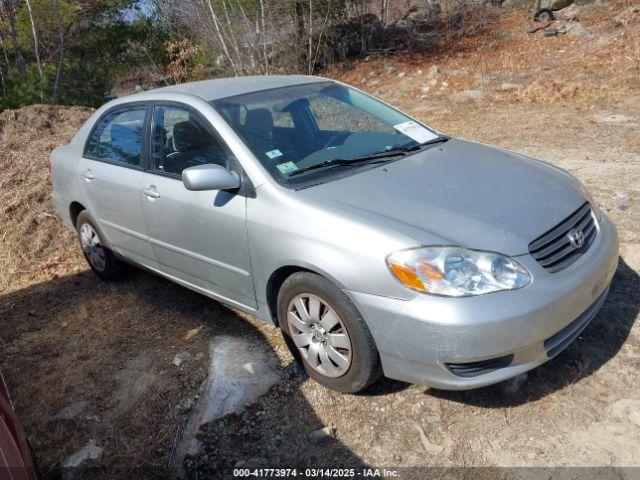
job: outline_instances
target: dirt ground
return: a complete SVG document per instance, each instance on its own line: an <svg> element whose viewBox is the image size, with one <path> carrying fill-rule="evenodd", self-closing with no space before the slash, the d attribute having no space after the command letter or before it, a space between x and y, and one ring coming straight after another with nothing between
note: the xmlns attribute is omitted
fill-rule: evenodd
<svg viewBox="0 0 640 480"><path fill-rule="evenodd" d="M269 466L278 465L467 467L640 466L640 426L631 420L640 407L640 16L639 4L626 1L586 6L578 14L587 34L549 37L525 34L526 13L517 10L505 16L481 37L454 44L450 53L430 56L374 57L328 73L377 95L450 134L511 149L544 159L577 175L616 224L621 238L620 262L610 293L600 313L575 343L555 359L529 373L523 384L513 392L502 385L466 392L446 392L384 379L360 395L345 395L326 390L307 378L293 361L278 330L148 273L134 271L125 281L109 284L97 280L84 264L72 234L65 231L53 214L46 162L50 149L67 141L89 113L90 109L36 106L0 114L0 270L0 367L8 382L18 412L48 478L140 478L170 477L180 436L206 373L209 340L225 335L248 338L265 348L277 361L282 380L246 411L207 424L200 433L202 453L187 459L187 472L194 478L209 478L236 466ZM103 450L98 458L76 469L63 468L64 459L93 439ZM334 439L319 445L310 444L307 434L324 426L334 428ZM438 454L425 451L417 426L431 443L444 447ZM62 408L83 401L73 418L59 418ZM171 361L180 352L187 360L177 368ZM486 470L486 477L505 476L505 471Z"/></svg>

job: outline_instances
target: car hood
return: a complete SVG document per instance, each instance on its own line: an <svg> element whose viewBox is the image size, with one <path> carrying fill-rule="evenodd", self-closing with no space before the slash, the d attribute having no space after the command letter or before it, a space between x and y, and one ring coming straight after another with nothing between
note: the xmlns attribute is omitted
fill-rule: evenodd
<svg viewBox="0 0 640 480"><path fill-rule="evenodd" d="M391 163L334 181L301 190L298 194L369 222L376 222L378 226L410 237L417 245L434 244L453 244L470 248L496 251L509 255L527 254L529 243L575 211L585 202L588 195L580 183L567 173L540 161L508 151L457 139L452 139L447 142Z"/></svg>

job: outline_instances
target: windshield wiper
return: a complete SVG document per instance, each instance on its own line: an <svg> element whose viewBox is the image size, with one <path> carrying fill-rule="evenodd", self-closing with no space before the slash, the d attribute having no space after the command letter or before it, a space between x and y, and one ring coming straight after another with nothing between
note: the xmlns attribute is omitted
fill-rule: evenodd
<svg viewBox="0 0 640 480"><path fill-rule="evenodd" d="M339 166L352 166L367 163L377 163L381 161L385 162L392 157L402 156L406 155L406 151L402 149L392 150L384 152L379 152L374 154L358 157L351 159L333 159L325 161L290 172L289 177L294 176L309 171L326 167Z"/></svg>
<svg viewBox="0 0 640 480"><path fill-rule="evenodd" d="M434 144L447 142L451 137L444 135L439 135L439 136L430 140L403 148L403 151L407 152L421 149L422 147Z"/></svg>
<svg viewBox="0 0 640 480"><path fill-rule="evenodd" d="M450 137L442 135L433 139L407 147L398 147L351 159L342 159L338 158L325 161L290 172L290 177L313 170L327 167L340 166L352 166L367 163L379 163L381 160L385 162L394 157L403 156L410 152L415 151L432 144L441 143L448 141Z"/></svg>

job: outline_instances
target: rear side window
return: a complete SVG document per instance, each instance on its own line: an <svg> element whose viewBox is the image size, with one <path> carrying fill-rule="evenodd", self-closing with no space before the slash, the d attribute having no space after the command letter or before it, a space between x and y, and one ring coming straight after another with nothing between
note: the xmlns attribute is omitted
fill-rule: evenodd
<svg viewBox="0 0 640 480"><path fill-rule="evenodd" d="M88 157L118 162L134 166L141 166L141 149L143 138L143 132L146 110L146 106L136 106L111 112L102 118L92 133L87 145L85 153Z"/></svg>

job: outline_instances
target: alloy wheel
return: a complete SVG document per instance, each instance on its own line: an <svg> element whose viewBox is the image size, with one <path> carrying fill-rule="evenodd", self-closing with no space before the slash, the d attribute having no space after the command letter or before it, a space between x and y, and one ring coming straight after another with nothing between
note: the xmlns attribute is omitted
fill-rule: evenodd
<svg viewBox="0 0 640 480"><path fill-rule="evenodd" d="M104 250L99 237L94 228L89 223L85 223L81 226L80 235L81 245L90 264L98 271L104 271L106 266L106 259Z"/></svg>
<svg viewBox="0 0 640 480"><path fill-rule="evenodd" d="M315 295L308 293L296 295L291 301L287 310L287 320L291 337L306 362L312 369L325 376L334 378L344 375L351 365L352 353L352 345L346 328L337 314L326 301Z"/></svg>

